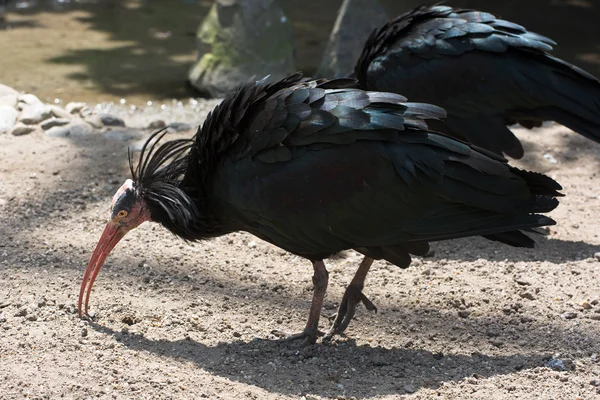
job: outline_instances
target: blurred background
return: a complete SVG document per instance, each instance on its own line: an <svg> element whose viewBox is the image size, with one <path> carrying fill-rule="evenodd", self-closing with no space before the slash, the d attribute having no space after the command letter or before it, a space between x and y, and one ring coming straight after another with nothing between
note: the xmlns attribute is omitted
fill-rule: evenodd
<svg viewBox="0 0 600 400"><path fill-rule="evenodd" d="M5 9L0 19L0 82L27 93L33 92L44 101L60 101L113 102L126 99L128 104L144 104L148 101L196 96L186 83L187 74L196 57L196 31L214 2L207 0L1 0ZM451 0L445 4L459 7L482 9L523 25L532 31L546 35L558 42L554 54L600 77L600 6L593 0ZM292 25L294 37L294 58L296 69L313 75L321 60L342 0L277 0ZM380 0L390 18L421 4L422 0Z"/></svg>

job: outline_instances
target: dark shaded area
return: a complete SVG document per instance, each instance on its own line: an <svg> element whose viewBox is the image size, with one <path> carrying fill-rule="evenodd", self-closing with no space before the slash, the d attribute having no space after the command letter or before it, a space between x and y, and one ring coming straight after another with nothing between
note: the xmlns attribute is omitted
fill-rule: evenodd
<svg viewBox="0 0 600 400"><path fill-rule="evenodd" d="M117 48L91 48L84 50L70 50L67 37L64 52L49 59L48 63L79 65L85 66L85 73L70 75L71 79L82 82L90 80L101 90L115 96L143 94L159 98L183 97L193 94L185 85L188 70L195 54L195 31L213 3L209 0L165 1L154 0L138 1L129 0L120 2L112 0L80 3L58 3L48 0L34 2L38 5L23 9L14 9L14 2L9 4L9 13L17 13L31 18L26 22L8 22L11 29L39 25L44 12L60 13L78 10L91 13L83 19L91 24L91 29L109 34L108 40L129 42ZM503 2L488 0L449 0L447 4L459 7L476 8L494 13L504 18L524 25L530 30L546 35L559 42L554 54L587 70L595 75L600 76L600 11L599 4L590 0L532 0L525 2L513 0ZM319 64L341 0L329 1L308 0L300 2L293 0L280 0L281 5L293 23L296 46L296 67L312 75ZM422 3L422 0L381 0L391 18Z"/></svg>

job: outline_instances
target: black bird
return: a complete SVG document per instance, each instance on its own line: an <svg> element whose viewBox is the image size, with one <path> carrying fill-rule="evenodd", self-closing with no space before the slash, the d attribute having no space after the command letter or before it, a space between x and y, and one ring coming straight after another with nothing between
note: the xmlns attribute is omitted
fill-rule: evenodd
<svg viewBox="0 0 600 400"><path fill-rule="evenodd" d="M303 332L293 336L314 344L317 338L320 313L329 275L322 260L345 249L353 249L373 259L385 259L402 268L409 267L411 254L422 255L428 251L428 242L477 235L514 246L530 247L534 242L520 231L556 223L541 214L557 207L560 185L546 176L513 168L503 158L447 136L429 131L424 120L444 117L443 109L427 104L409 103L399 94L359 91L352 80L310 81L295 74L273 84L262 81L245 84L214 109L193 138L158 143L165 133L156 133L146 143L134 168L130 155L132 179L128 179L114 196L110 218L86 269L79 297L79 314L86 313L92 286L108 254L126 233L145 221L156 221L186 241L198 241L237 231L245 231L312 262L314 290L308 321ZM364 263L344 298L347 311L364 298L360 289L369 266ZM338 317L343 322L343 307Z"/></svg>
<svg viewBox="0 0 600 400"><path fill-rule="evenodd" d="M528 128L541 125L542 121L553 120L594 141L600 142L600 82L592 75L550 54L555 43L551 39L529 31L517 24L497 18L489 13L472 10L455 9L445 6L421 6L388 23L371 34L355 67L355 74L362 89L399 93L414 101L425 102L443 107L449 115L444 123L431 123L430 128L465 140L494 152L516 158L523 157L523 148L520 142L506 126L517 122Z"/></svg>

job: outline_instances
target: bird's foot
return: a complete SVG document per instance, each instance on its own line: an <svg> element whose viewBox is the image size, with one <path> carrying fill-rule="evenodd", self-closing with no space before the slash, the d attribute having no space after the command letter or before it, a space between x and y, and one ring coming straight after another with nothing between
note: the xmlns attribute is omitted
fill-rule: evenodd
<svg viewBox="0 0 600 400"><path fill-rule="evenodd" d="M335 335L343 333L348 326L354 315L357 305L362 302L365 306L367 310L377 312L377 308L362 292L362 287L350 284L347 288L341 301L339 308L332 326L328 332L323 337L324 342L331 340Z"/></svg>
<svg viewBox="0 0 600 400"><path fill-rule="evenodd" d="M300 347L304 347L310 345L315 344L319 336L323 336L324 332L317 330L314 331L306 329L300 333L292 334L279 330L274 330L270 332L278 337L282 338L281 342L291 342L300 341Z"/></svg>

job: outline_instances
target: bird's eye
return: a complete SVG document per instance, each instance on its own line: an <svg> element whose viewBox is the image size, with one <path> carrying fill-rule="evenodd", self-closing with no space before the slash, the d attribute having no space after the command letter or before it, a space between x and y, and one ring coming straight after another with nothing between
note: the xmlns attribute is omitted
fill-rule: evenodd
<svg viewBox="0 0 600 400"><path fill-rule="evenodd" d="M120 210L118 213L118 217L123 218L127 216L128 214L128 212L124 210Z"/></svg>

